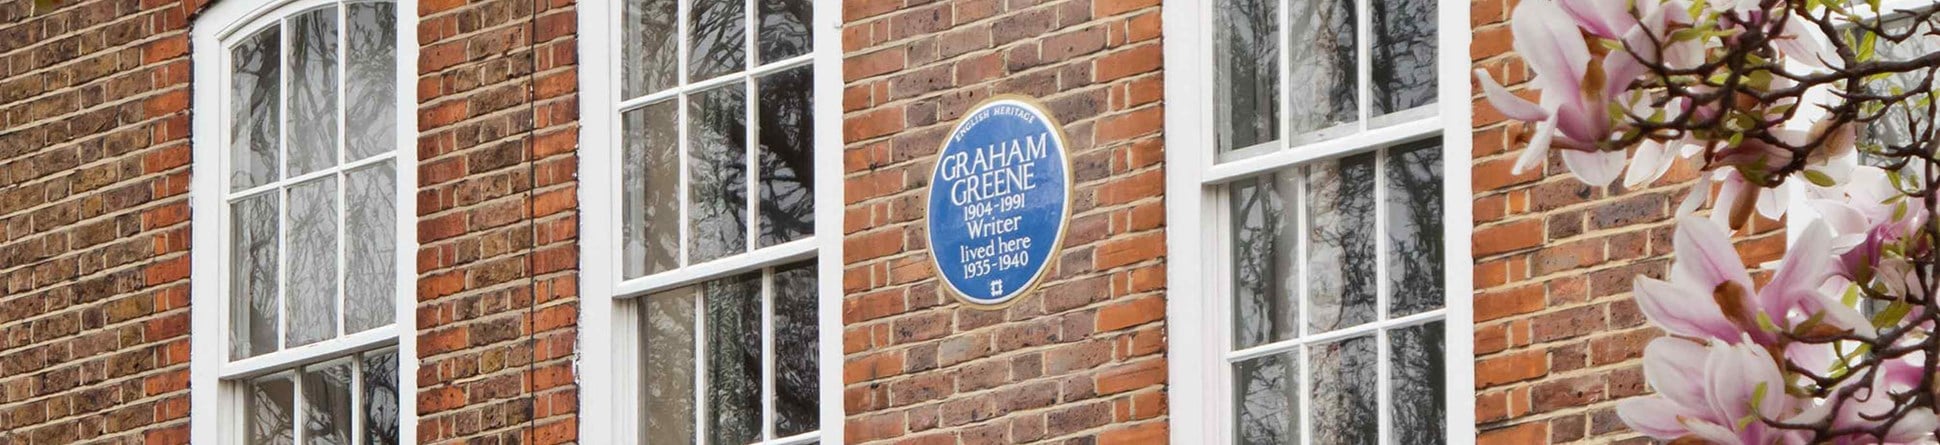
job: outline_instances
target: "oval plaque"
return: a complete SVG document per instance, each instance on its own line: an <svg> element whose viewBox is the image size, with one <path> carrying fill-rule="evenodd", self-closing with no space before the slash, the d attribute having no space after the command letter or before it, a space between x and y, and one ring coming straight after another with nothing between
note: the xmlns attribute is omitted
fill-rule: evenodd
<svg viewBox="0 0 1940 445"><path fill-rule="evenodd" d="M945 139L931 177L926 217L931 257L946 289L967 304L992 308L1007 306L1042 282L1061 244L1070 217L1071 180L1066 141L1061 128L1042 107L1020 96L997 96L970 109Z"/></svg>

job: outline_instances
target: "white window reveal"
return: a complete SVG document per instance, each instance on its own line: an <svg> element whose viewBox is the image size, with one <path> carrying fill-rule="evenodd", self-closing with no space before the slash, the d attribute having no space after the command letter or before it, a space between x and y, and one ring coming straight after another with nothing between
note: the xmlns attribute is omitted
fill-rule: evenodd
<svg viewBox="0 0 1940 445"><path fill-rule="evenodd" d="M1217 347L1173 349L1175 439L1219 437L1222 442L1252 444L1423 444L1457 442L1472 436L1470 346L1467 158L1468 124L1466 4L1442 5L1432 0L1218 0L1166 6L1168 111L1169 253L1172 257L1170 312L1172 343Z"/></svg>
<svg viewBox="0 0 1940 445"><path fill-rule="evenodd" d="M196 171L191 193L196 217L193 252L193 402L199 408L191 416L193 440L199 443L262 444L287 443L390 444L411 442L413 397L400 395L400 388L414 388L415 363L410 324L399 322L415 303L411 267L415 241L398 223L414 216L410 150L412 121L414 99L397 87L412 70L397 61L413 59L414 37L400 34L399 14L415 14L414 5L385 1L311 1L283 2L222 2L203 15L193 36L197 61L194 146Z"/></svg>
<svg viewBox="0 0 1940 445"><path fill-rule="evenodd" d="M841 396L839 368L840 186L839 35L832 28L835 3L806 0L613 0L582 5L584 54L619 54L615 59L583 60L582 165L586 228L582 245L585 349L584 359L582 440L601 443L808 443L839 439Z"/></svg>

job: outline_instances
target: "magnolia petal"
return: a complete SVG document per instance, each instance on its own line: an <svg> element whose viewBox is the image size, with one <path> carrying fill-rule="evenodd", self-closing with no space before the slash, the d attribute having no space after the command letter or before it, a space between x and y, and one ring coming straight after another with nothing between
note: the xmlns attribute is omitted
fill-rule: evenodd
<svg viewBox="0 0 1940 445"><path fill-rule="evenodd" d="M1633 280L1633 295L1642 313L1654 324L1676 335L1732 341L1737 341L1744 333L1727 318L1708 293L1641 276Z"/></svg>
<svg viewBox="0 0 1940 445"><path fill-rule="evenodd" d="M1794 16L1785 18L1786 22L1780 36L1773 41L1774 48L1787 58L1815 68L1825 68L1831 66L1842 66L1844 61L1831 50L1824 35L1802 18Z"/></svg>
<svg viewBox="0 0 1940 445"><path fill-rule="evenodd" d="M1634 430L1659 440L1670 440L1687 435L1689 431L1679 419L1679 414L1686 410L1663 397L1638 397L1622 401L1617 405L1616 412L1622 422Z"/></svg>
<svg viewBox="0 0 1940 445"><path fill-rule="evenodd" d="M1603 97L1616 97L1629 87L1633 80L1648 72L1648 68L1627 52L1621 51L1613 51L1605 56L1602 67L1605 75L1605 83Z"/></svg>
<svg viewBox="0 0 1940 445"><path fill-rule="evenodd" d="M1808 203L1820 216L1819 220L1825 222L1834 233L1841 235L1862 235L1868 232L1871 228L1866 216L1857 209L1845 203L1831 200L1816 200Z"/></svg>
<svg viewBox="0 0 1940 445"><path fill-rule="evenodd" d="M1673 238L1674 262L1671 281L1681 286L1687 286L1703 290L1707 295L1721 283L1733 282L1747 290L1752 289L1752 281L1740 258L1731 243L1729 234L1720 226L1704 219L1691 216L1678 218L1677 228Z"/></svg>
<svg viewBox="0 0 1940 445"><path fill-rule="evenodd" d="M1601 151L1563 150L1562 156L1565 166L1583 182L1592 186L1603 187L1610 185L1622 173L1626 159L1624 153L1620 151Z"/></svg>
<svg viewBox="0 0 1940 445"><path fill-rule="evenodd" d="M1936 430L1940 430L1940 420L1931 409L1924 408L1916 408L1906 413L1899 421L1889 428L1886 437L1887 443L1912 443L1925 439Z"/></svg>
<svg viewBox="0 0 1940 445"><path fill-rule="evenodd" d="M1741 438L1729 428L1710 422L1693 420L1685 418L1682 423L1691 435L1714 444L1743 444Z"/></svg>
<svg viewBox="0 0 1940 445"><path fill-rule="evenodd" d="M1759 292L1760 304L1765 314L1773 320L1783 320L1786 314L1803 299L1814 294L1827 277L1832 253L1830 244L1831 236L1822 221L1814 221L1806 227L1789 248L1777 272L1772 276L1772 280Z"/></svg>
<svg viewBox="0 0 1940 445"><path fill-rule="evenodd" d="M1643 363L1645 379L1649 386L1660 394L1679 405L1690 407L1706 406L1707 395L1701 377L1704 373L1703 364L1708 352L1704 345L1685 339L1667 336L1654 339L1645 347Z"/></svg>
<svg viewBox="0 0 1940 445"><path fill-rule="evenodd" d="M1714 340L1705 364L1706 373L1705 378L1713 410L1733 421L1755 415L1761 419L1773 419L1780 415L1787 398L1784 379L1771 357L1762 346L1744 342L1732 346ZM1765 424L1754 420L1739 432L1758 437Z"/></svg>
<svg viewBox="0 0 1940 445"><path fill-rule="evenodd" d="M1531 122L1541 121L1548 118L1550 113L1534 103L1515 95L1507 90L1498 83L1484 70L1477 69L1474 73L1483 89L1486 99L1494 108L1508 117L1517 120Z"/></svg>
<svg viewBox="0 0 1940 445"><path fill-rule="evenodd" d="M1567 98L1581 98L1581 82L1585 77L1591 57L1586 41L1567 12L1550 0L1528 0L1521 3L1512 13L1511 23L1513 39L1512 45L1518 54L1522 55L1536 76L1545 96L1554 94Z"/></svg>
<svg viewBox="0 0 1940 445"><path fill-rule="evenodd" d="M1758 195L1757 209L1759 214L1769 219L1778 219L1784 215L1789 202L1790 187L1775 187L1771 188L1760 188Z"/></svg>
<svg viewBox="0 0 1940 445"><path fill-rule="evenodd" d="M1682 218L1691 215L1702 207L1710 198L1712 180L1709 175L1700 175L1676 210L1675 217Z"/></svg>
<svg viewBox="0 0 1940 445"><path fill-rule="evenodd" d="M1632 188L1655 180L1662 177L1674 163L1674 158L1664 143L1646 139L1637 148L1624 177L1624 186Z"/></svg>
<svg viewBox="0 0 1940 445"><path fill-rule="evenodd" d="M1527 146L1512 168L1511 174L1519 175L1531 168L1540 166L1546 159L1558 120L1552 112L1549 117L1540 123Z"/></svg>
<svg viewBox="0 0 1940 445"><path fill-rule="evenodd" d="M1602 0L1558 0L1559 6L1575 19L1577 24L1594 35L1605 38L1615 39L1624 31L1636 26L1636 20L1628 13L1626 2Z"/></svg>

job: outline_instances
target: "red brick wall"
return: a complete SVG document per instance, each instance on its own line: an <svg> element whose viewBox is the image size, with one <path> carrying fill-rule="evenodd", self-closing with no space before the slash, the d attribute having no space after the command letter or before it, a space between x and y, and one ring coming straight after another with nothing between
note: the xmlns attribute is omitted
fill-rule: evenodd
<svg viewBox="0 0 1940 445"><path fill-rule="evenodd" d="M417 89L419 99L418 284L418 438L425 443L563 443L577 440L577 394L572 366L578 319L576 163L577 126L576 15L572 0L421 0L417 27L420 44Z"/></svg>
<svg viewBox="0 0 1940 445"><path fill-rule="evenodd" d="M1166 440L1163 168L1160 8L1158 0L856 0L844 2L845 160L844 319L846 442L888 441L930 443L1050 442L1069 439L1107 443L1161 443ZM933 274L921 223L926 185L942 137L966 109L996 93L1035 96L1066 126L1076 183L1070 232L1046 285L1006 310L988 311L965 307L941 292Z"/></svg>
<svg viewBox="0 0 1940 445"><path fill-rule="evenodd" d="M1474 203L1476 414L1480 443L1510 444L1625 441L1648 442L1625 427L1613 412L1616 401L1648 392L1638 359L1645 344L1663 333L1647 325L1630 295L1633 277L1640 274L1661 278L1669 270L1673 213L1696 175L1693 161L1682 163L1658 182L1633 189L1588 187L1567 173L1554 153L1542 172L1509 173L1534 126L1503 122L1503 116L1478 98L1474 104ZM1511 0L1477 0L1472 5L1474 68L1485 70L1504 84L1521 84L1530 78L1526 65L1512 52L1508 20ZM1757 219L1738 245L1749 267L1776 259L1784 249L1783 223Z"/></svg>
<svg viewBox="0 0 1940 445"><path fill-rule="evenodd" d="M188 225L190 64L187 16L201 4L166 0L71 1L41 15L28 16L29 1L0 2L0 444L58 444L100 440L127 443L187 443L189 399Z"/></svg>

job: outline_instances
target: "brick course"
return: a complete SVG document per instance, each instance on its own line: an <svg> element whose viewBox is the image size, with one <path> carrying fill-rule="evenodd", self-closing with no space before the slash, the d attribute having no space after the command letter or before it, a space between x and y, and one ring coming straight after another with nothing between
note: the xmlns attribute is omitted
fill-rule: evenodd
<svg viewBox="0 0 1940 445"><path fill-rule="evenodd" d="M578 287L576 10L571 0L424 0L419 4L418 117L418 353L419 440L424 443L567 443L577 441L577 388L572 364L577 335Z"/></svg>
<svg viewBox="0 0 1940 445"><path fill-rule="evenodd" d="M1478 97L1473 102L1475 346L1477 440L1484 444L1593 442L1649 443L1649 439L1628 430L1613 413L1616 401L1649 392L1643 381L1640 358L1643 346L1663 332L1648 325L1630 295L1633 276L1663 277L1669 270L1674 210L1698 175L1693 161L1681 163L1657 182L1631 189L1616 185L1606 188L1586 186L1570 175L1554 154L1540 172L1509 173L1534 127L1506 119ZM1473 68L1486 71L1524 96L1528 67L1512 51L1508 19L1513 0L1481 0L1471 3ZM1783 222L1755 218L1740 235L1739 247L1749 268L1777 259L1784 249Z"/></svg>
<svg viewBox="0 0 1940 445"><path fill-rule="evenodd" d="M158 0L91 0L68 2L40 15L28 16L28 0L0 5L0 444L48 444L82 442L171 444L187 442L189 402L188 280L189 81L187 18L201 3Z"/></svg>
<svg viewBox="0 0 1940 445"><path fill-rule="evenodd" d="M868 0L844 2L844 103L845 175L844 372L846 442L951 443L1037 442L1164 443L1167 438L1164 353L1164 267L1160 9L1158 0L965 1ZM998 93L1035 96L1066 126L1075 182L1072 219L1063 250L1042 289L1004 310L988 311L963 306L941 291L931 268L920 219L929 174L944 134L971 106Z"/></svg>

